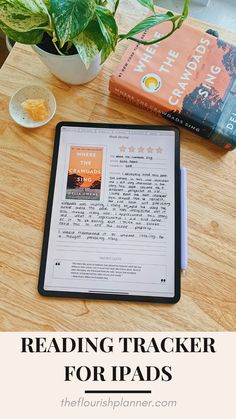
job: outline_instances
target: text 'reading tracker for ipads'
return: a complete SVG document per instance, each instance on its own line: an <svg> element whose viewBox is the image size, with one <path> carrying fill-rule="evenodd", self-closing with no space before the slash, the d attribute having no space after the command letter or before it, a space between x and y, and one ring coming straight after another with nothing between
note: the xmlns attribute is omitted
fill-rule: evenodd
<svg viewBox="0 0 236 419"><path fill-rule="evenodd" d="M143 301L172 303L178 301L180 294L180 180L179 137L178 130L172 127L75 123L64 122L57 125L45 228L39 282L39 291L42 295L87 298Z"/></svg>

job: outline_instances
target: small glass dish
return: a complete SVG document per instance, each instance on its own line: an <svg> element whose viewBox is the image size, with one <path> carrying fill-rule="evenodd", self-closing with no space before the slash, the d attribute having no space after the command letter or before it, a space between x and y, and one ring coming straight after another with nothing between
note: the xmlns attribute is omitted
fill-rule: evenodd
<svg viewBox="0 0 236 419"><path fill-rule="evenodd" d="M16 123L26 128L36 128L44 125L48 123L53 117L56 111L56 100L54 96L50 90L44 87L35 85L30 85L22 88L17 91L11 98L9 106L9 111L12 118ZM26 99L44 99L48 110L48 114L47 118L41 121L36 121L30 118L27 112L23 109L22 104Z"/></svg>

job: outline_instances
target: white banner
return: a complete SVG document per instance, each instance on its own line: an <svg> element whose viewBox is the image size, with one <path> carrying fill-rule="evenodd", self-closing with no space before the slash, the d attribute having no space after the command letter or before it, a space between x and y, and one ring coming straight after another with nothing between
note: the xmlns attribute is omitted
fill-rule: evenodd
<svg viewBox="0 0 236 419"><path fill-rule="evenodd" d="M1 355L1 391L0 416L5 419L22 418L27 419L52 418L56 419L85 418L126 418L143 418L145 414L150 418L166 418L196 419L200 417L213 419L232 418L235 414L235 380L236 370L235 353L236 333L189 333L183 332L165 333L43 333L0 333Z"/></svg>

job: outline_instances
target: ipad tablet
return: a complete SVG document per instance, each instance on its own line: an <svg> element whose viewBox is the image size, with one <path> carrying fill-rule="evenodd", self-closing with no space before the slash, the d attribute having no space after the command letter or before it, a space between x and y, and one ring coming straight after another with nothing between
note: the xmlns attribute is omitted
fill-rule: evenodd
<svg viewBox="0 0 236 419"><path fill-rule="evenodd" d="M105 299L173 303L177 302L180 296L180 156L179 133L177 129L169 126L156 126L61 122L57 125L55 140L39 278L39 291L41 295L90 299Z"/></svg>

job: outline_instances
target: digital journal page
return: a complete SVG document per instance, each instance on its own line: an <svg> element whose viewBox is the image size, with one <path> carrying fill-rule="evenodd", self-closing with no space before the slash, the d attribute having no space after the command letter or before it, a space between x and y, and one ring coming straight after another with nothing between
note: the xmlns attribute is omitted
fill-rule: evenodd
<svg viewBox="0 0 236 419"><path fill-rule="evenodd" d="M63 126L61 130L49 239L45 278L45 289L58 291L150 296L174 296L175 258L175 131L163 131L77 127Z"/></svg>

